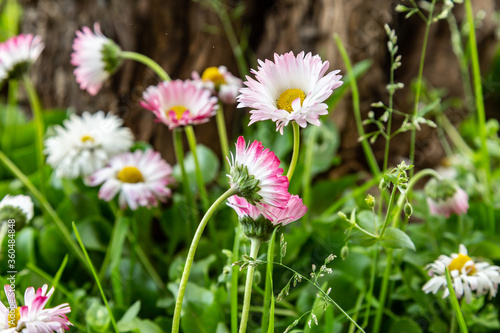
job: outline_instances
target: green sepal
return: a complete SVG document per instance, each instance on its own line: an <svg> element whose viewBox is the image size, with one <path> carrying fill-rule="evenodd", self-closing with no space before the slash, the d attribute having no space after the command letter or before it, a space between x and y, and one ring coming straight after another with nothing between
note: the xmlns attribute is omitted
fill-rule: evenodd
<svg viewBox="0 0 500 333"><path fill-rule="evenodd" d="M250 175L248 171L247 166L235 164L231 169L230 173L231 181L240 191L239 195L245 198L250 204L255 205L263 198L257 193L260 189L259 185L259 180L255 179L254 175Z"/></svg>
<svg viewBox="0 0 500 333"><path fill-rule="evenodd" d="M262 215L260 215L254 220L249 216L245 215L245 216L239 219L239 220L243 227L243 231L245 235L249 238L259 239L261 242L265 242L269 241L274 230L277 226L272 224L270 220L266 218Z"/></svg>
<svg viewBox="0 0 500 333"><path fill-rule="evenodd" d="M112 75L122 64L122 59L120 56L121 51L120 47L111 40L109 40L108 43L104 44L101 51L105 71Z"/></svg>

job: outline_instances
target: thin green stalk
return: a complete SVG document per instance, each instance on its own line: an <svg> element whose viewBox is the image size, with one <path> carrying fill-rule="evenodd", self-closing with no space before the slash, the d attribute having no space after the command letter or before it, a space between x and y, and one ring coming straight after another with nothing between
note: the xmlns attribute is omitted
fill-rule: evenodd
<svg viewBox="0 0 500 333"><path fill-rule="evenodd" d="M486 119L482 88L481 76L475 31L473 11L472 9L471 0L465 0L465 6L467 21L469 28L469 46L471 61L472 72L477 114L479 135L481 144L481 163L482 171L479 175L485 190L485 199L489 212L489 219L490 231L494 232L495 224L493 210L491 199L491 174L489 153L487 145Z"/></svg>
<svg viewBox="0 0 500 333"><path fill-rule="evenodd" d="M188 244L191 234L191 230L192 226L199 218L197 206L193 196L192 195L187 174L184 163L184 151L182 141L181 133L181 129L177 128L172 131L174 147L176 158L181 170L182 182L184 193L186 200L187 205L191 207L191 212L190 216L189 221L186 226L187 230L186 231L187 242Z"/></svg>
<svg viewBox="0 0 500 333"><path fill-rule="evenodd" d="M178 333L180 326L180 319L182 304L190 272L198 244L204 229L211 217L219 206L221 204L229 197L238 193L238 189L234 188L230 188L215 201L205 214L198 227L195 234L190 247L181 279L174 312L172 329L172 333Z"/></svg>
<svg viewBox="0 0 500 333"><path fill-rule="evenodd" d="M363 327L367 327L369 322L373 293L375 283L376 273L376 269L378 261L379 249L379 244L376 244L375 247L372 260L370 274L370 279L368 291L366 297L366 305L363 322L362 325Z"/></svg>
<svg viewBox="0 0 500 333"><path fill-rule="evenodd" d="M392 123L393 103L394 90L392 87L389 91L389 103L388 110L389 114L387 126L386 136L386 140L384 158L383 166L382 171L387 169L389 153L390 146L391 132ZM391 58L390 65L391 63L390 76L390 86L393 87L394 83L394 56L393 52L389 52L391 53Z"/></svg>
<svg viewBox="0 0 500 333"><path fill-rule="evenodd" d="M248 265L244 296L244 300L241 318L239 333L245 333L247 328L251 295L253 282L253 278L255 267L254 265ZM250 238L251 242L250 257L254 259L257 259L260 246L262 242L259 238Z"/></svg>
<svg viewBox="0 0 500 333"><path fill-rule="evenodd" d="M44 124L41 104L35 89L32 83L28 77L24 75L23 81L33 113L33 118L35 125L36 139L35 143L36 147L37 165L38 170L40 175L40 191L44 197L46 193L45 180L45 160L43 152L43 144Z"/></svg>
<svg viewBox="0 0 500 333"><path fill-rule="evenodd" d="M382 318L385 306L385 302L386 300L389 281L392 266L392 262L393 254L392 249L388 249L387 252L386 268L385 268L383 277L381 290L379 296L379 302L375 317L374 325L372 331L373 333L377 333L380 331L380 327L382 322Z"/></svg>
<svg viewBox="0 0 500 333"><path fill-rule="evenodd" d="M393 188L389 201L386 214L382 227L381 231L379 235L380 239L382 239L386 229L389 223L389 219L394 201L395 196L397 191L397 187L395 186L393 186Z"/></svg>
<svg viewBox="0 0 500 333"><path fill-rule="evenodd" d="M100 291L103 301L104 302L111 320L112 325L116 333L119 333L119 331L112 311L109 305L106 297L97 274L94 268L86 250L81 240L81 238L74 222L72 222L73 230L75 234L79 244L83 252L86 259L87 263L90 268L96 282Z"/></svg>
<svg viewBox="0 0 500 333"><path fill-rule="evenodd" d="M151 277L159 289L164 290L165 286L161 278L147 256L142 248L138 243L134 241L134 236L129 229L127 236L130 242L134 247L134 252L136 253L139 260L142 264L145 269Z"/></svg>
<svg viewBox="0 0 500 333"><path fill-rule="evenodd" d="M466 324L460 305L456 296L451 278L450 273L447 267L445 268L447 285L450 294L448 298L449 298L451 304L459 325L461 333L468 333L467 325Z"/></svg>
<svg viewBox="0 0 500 333"><path fill-rule="evenodd" d="M267 259L268 261L266 265L265 291L264 296L264 301L263 306L264 310L262 319L261 324L261 331L266 332L268 325L270 314L268 310L271 302L272 292L272 278L273 266L272 262L274 259L276 233L279 228L275 228L271 237L268 243Z"/></svg>
<svg viewBox="0 0 500 333"><path fill-rule="evenodd" d="M120 248L119 255L121 254L121 250L123 247L123 241L125 236L126 235L122 232L128 230L128 219L122 219L122 210L117 210L115 214L115 222L113 226L110 242L107 248L104 259L100 268L98 276L100 280L104 279L106 271L109 267L110 262L111 258L111 252L115 253L116 248Z"/></svg>
<svg viewBox="0 0 500 333"><path fill-rule="evenodd" d="M418 113L418 109L421 89L422 83L423 70L427 45L430 28L432 22L433 12L435 4L435 0L432 0L429 10L429 17L425 20L426 26L421 54L420 59L417 82L415 96L413 115L415 119ZM410 164L414 166L414 160L416 137L416 130L414 127L411 131L410 156ZM413 176L414 169L410 169L409 173L411 178L412 174Z"/></svg>
<svg viewBox="0 0 500 333"><path fill-rule="evenodd" d="M448 136L456 147L464 153L468 155L468 157L473 157L474 152L468 145L458 131L444 114L441 114L439 118L440 122L441 128L443 128Z"/></svg>
<svg viewBox="0 0 500 333"><path fill-rule="evenodd" d="M57 214L45 197L22 172L1 150L0 153L0 160L15 177L21 181L39 202L44 210L52 219L61 233L68 246L71 248L85 268L90 271L86 261L85 257L82 252L73 240L69 231L66 227L64 223Z"/></svg>
<svg viewBox="0 0 500 333"><path fill-rule="evenodd" d="M289 169L287 175L288 180L291 181L298 159L299 154L300 142L300 130L298 124L294 121L292 122L293 132L293 150L292 157Z"/></svg>
<svg viewBox="0 0 500 333"><path fill-rule="evenodd" d="M354 113L359 136L360 137L364 137L365 134L362 123L361 115L360 110L360 101L358 89L355 76L353 72L351 63L346 51L338 35L334 33L334 38L342 58L346 67L346 70L351 79L350 83L351 87ZM378 165L370 145L367 139L363 138L361 141L361 143L365 156L367 159L372 174L377 176L380 175L380 169Z"/></svg>
<svg viewBox="0 0 500 333"><path fill-rule="evenodd" d="M304 163L304 169L302 181L302 196L304 205L310 207L311 195L311 189L312 175L311 173L313 161L313 155L314 151L312 147L313 147L316 139L319 127L313 126L310 130L309 136L306 143L306 147L308 147L305 152ZM305 222L308 223L310 219L310 214L305 214Z"/></svg>
<svg viewBox="0 0 500 333"><path fill-rule="evenodd" d="M231 333L237 333L238 327L238 289L239 271L239 267L235 265L232 267L231 284L231 291L230 289L231 297ZM233 245L232 260L233 263L239 260L239 250L242 231L241 225L238 221L235 230L235 236Z"/></svg>
<svg viewBox="0 0 500 333"><path fill-rule="evenodd" d="M150 58L142 54L131 51L121 51L119 55L121 58L126 59L134 60L143 64L147 66L153 70L160 78L161 80L166 81L171 81L171 79L165 70L156 62Z"/></svg>
<svg viewBox="0 0 500 333"><path fill-rule="evenodd" d="M356 303L354 307L354 311L353 318L354 321L357 321L363 302L365 294L364 291L359 293ZM355 327L352 322L351 322L349 326L348 333L354 333L355 329Z"/></svg>
<svg viewBox="0 0 500 333"><path fill-rule="evenodd" d="M227 173L229 173L229 166L228 164L224 162L224 158L230 156L229 153L228 136L226 127L223 107L223 103L219 100L219 108L217 111L216 116L216 120L221 150L223 157L223 162Z"/></svg>
<svg viewBox="0 0 500 333"><path fill-rule="evenodd" d="M210 205L202 174L197 154L197 142L193 127L190 125L185 127L185 130L188 141L189 146L194 159L195 167L196 179L200 193L204 211L207 211Z"/></svg>
<svg viewBox="0 0 500 333"><path fill-rule="evenodd" d="M5 126L11 126L15 116L16 116L16 111L18 96L18 80L12 79L8 81L9 86L8 87L8 104L6 110L5 122ZM13 136L11 132L7 131L5 127L2 138L2 150L8 155L11 149Z"/></svg>

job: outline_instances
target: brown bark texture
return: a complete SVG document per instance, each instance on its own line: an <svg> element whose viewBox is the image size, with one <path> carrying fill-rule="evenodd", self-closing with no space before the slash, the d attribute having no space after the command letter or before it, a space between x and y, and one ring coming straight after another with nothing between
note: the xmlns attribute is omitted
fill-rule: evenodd
<svg viewBox="0 0 500 333"><path fill-rule="evenodd" d="M206 1L170 0L40 0L22 2L25 12L22 22L22 31L42 35L46 47L32 72L44 107L72 107L78 112L104 110L119 114L139 139L151 142L170 163L174 161L170 132L164 125L153 122L154 116L139 106L142 93L148 86L159 82L153 71L138 63L127 61L107 83L98 95L94 97L79 89L72 72L74 68L70 63L71 46L77 29L99 22L104 34L115 41L122 49L140 52L155 60L174 78L187 79L193 70L200 72L206 67L224 65L237 76L238 68L229 43L218 15ZM396 81L403 82L407 88L396 94L395 108L405 112L412 112L412 97L408 88L417 75L425 24L417 15L407 19L393 9L399 2L380 0L294 0L252 1L220 0L230 14L235 14L237 8L244 6L242 14L233 16L233 26L238 36L249 42L245 53L250 66L255 69L256 59L272 59L273 53L310 51L330 62L330 70L339 69L346 73L333 38L334 33L339 35L345 46L353 63L369 58L374 63L358 82L360 93L362 114L365 119L372 102L387 101L386 85L389 79L389 58L384 23L388 24L397 31L403 65L396 73ZM458 63L451 47L448 24L445 19L431 26L424 70L424 76L431 86L446 88L448 96L464 97ZM330 176L338 176L349 172L367 169L355 124L349 93L330 114L341 132L341 147L339 153L343 162ZM500 9L500 4L493 0L474 0L473 5L477 14L484 16L476 32L483 71L487 70L496 47L494 11ZM417 134L416 159L416 168L437 164L443 155L435 129L424 127ZM199 141L219 152L215 120L195 128ZM408 155L409 135L402 135L391 147L390 166ZM238 123L244 110L231 107L226 110L226 119L232 142L242 125ZM464 110L449 110L452 121L459 122L466 114ZM384 141L380 139L374 144L377 160L382 160ZM454 9L459 25L464 19L463 4Z"/></svg>

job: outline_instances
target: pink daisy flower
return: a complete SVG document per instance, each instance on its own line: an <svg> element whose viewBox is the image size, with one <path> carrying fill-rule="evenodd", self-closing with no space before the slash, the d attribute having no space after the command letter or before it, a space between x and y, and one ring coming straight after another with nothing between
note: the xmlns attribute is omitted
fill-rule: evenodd
<svg viewBox="0 0 500 333"><path fill-rule="evenodd" d="M255 141L247 146L243 137L241 136L237 139L235 156L231 154L231 161L228 160L230 167L229 182L232 187L238 188L239 194L252 204L267 205L281 208L285 208L290 196L288 190L289 182L287 177L283 175L283 169L279 167L280 161L273 152L268 149L264 149L261 142Z"/></svg>
<svg viewBox="0 0 500 333"><path fill-rule="evenodd" d="M208 118L214 116L217 108L217 98L211 96L209 91L198 86L194 83L190 81L175 80L162 82L156 86L150 86L143 94L143 100L140 105L153 112L157 118L157 121L162 122L171 129L182 126L204 123L208 121Z"/></svg>
<svg viewBox="0 0 500 333"><path fill-rule="evenodd" d="M132 153L125 153L114 157L110 160L108 165L102 169L97 171L87 179L90 186L95 186L104 183L99 191L99 198L108 201L112 200L119 192L119 204L122 209L129 207L134 211L140 206L150 207L158 205L158 200L164 202L166 198L171 195L171 191L167 186L171 180L172 169L170 165L162 159L159 153L149 149L145 151L137 150Z"/></svg>
<svg viewBox="0 0 500 333"><path fill-rule="evenodd" d="M18 307L15 298L15 294L10 285L5 285L4 289L9 302L8 307L0 302L0 331L3 333L15 333L19 332L32 333L46 333L53 332L62 333L69 329L72 324L65 315L72 310L66 302L48 310L44 308L54 291L54 286L47 292L48 286L45 284L35 292L33 287L27 288L24 295L25 305Z"/></svg>
<svg viewBox="0 0 500 333"><path fill-rule="evenodd" d="M21 34L11 38L0 44L0 82L8 78L15 78L25 73L30 65L36 61L45 46L40 36L35 36L31 34Z"/></svg>
<svg viewBox="0 0 500 333"><path fill-rule="evenodd" d="M429 181L425 188L425 192L427 196L426 200L431 214L434 215L442 215L447 218L454 214L461 215L466 213L469 207L468 200L469 199L467 193L462 189L452 180L444 180L440 182L434 179Z"/></svg>
<svg viewBox="0 0 500 333"><path fill-rule="evenodd" d="M232 75L225 66L221 66L217 67L210 67L204 70L201 77L197 72L192 72L192 78L194 82L209 90L214 94L216 94L221 101L227 104L232 104L236 103L236 97L239 93L239 90L242 86L242 80Z"/></svg>
<svg viewBox="0 0 500 333"><path fill-rule="evenodd" d="M274 54L274 62L268 60L264 62L260 60L258 70L250 70L255 76L255 80L247 76L245 82L246 88L239 89L241 93L238 97L238 108L247 107L252 108L249 126L258 121L270 119L275 122L278 130L283 134L283 127L288 125L289 121L295 121L300 127L305 128L308 123L320 126L319 116L327 114L327 106L324 102L332 93L334 89L342 85L341 76L337 75L340 71L336 70L325 75L329 65L328 61L323 62L318 55L313 56L309 52L306 56L303 51L294 57L293 51L282 55Z"/></svg>
<svg viewBox="0 0 500 333"><path fill-rule="evenodd" d="M71 64L77 67L74 71L77 81L81 89L85 90L93 96L97 94L106 80L116 71L121 64L119 56L120 48L110 39L104 36L101 32L99 23L94 23L94 33L86 26L82 28L82 31L76 31L76 37L72 46L74 51L71 55Z"/></svg>

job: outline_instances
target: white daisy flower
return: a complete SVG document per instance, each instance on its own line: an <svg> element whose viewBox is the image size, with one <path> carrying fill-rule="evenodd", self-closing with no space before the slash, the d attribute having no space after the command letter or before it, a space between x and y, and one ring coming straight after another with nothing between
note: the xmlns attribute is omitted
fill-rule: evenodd
<svg viewBox="0 0 500 333"><path fill-rule="evenodd" d="M149 207L158 205L158 200L162 202L171 195L171 191L167 186L171 181L172 168L168 163L163 160L158 152L149 149L145 151L137 150L132 153L126 153L113 157L105 168L97 171L87 179L90 186L95 186L104 183L99 191L99 198L108 201L112 200L119 192L119 204L121 209L125 209L127 206L134 210L141 206Z"/></svg>
<svg viewBox="0 0 500 333"><path fill-rule="evenodd" d="M41 40L40 36L29 34L21 34L11 38L0 44L0 82L8 78L15 78L25 73L30 65L35 62L44 48L44 44Z"/></svg>
<svg viewBox="0 0 500 333"><path fill-rule="evenodd" d="M217 67L209 67L204 70L201 76L196 72L191 73L194 82L211 91L223 102L227 104L233 104L236 102L236 98L239 93L239 90L242 86L242 80L232 75L225 66L221 66Z"/></svg>
<svg viewBox="0 0 500 333"><path fill-rule="evenodd" d="M34 214L34 205L32 200L29 196L23 195L18 195L14 196L6 195L0 202L0 222L13 218L8 216L9 213L13 213L13 209L17 211L24 215L25 221L27 223L33 218Z"/></svg>
<svg viewBox="0 0 500 333"><path fill-rule="evenodd" d="M76 178L80 176L86 177L102 167L108 162L111 157L129 150L133 144L133 135L130 129L126 127L122 127L123 120L111 113L105 114L102 110L92 114L88 112L84 112L81 117L72 114L69 119L64 121L64 126L55 126L56 135L49 138L45 141L47 159L47 163L54 168L56 177L63 178Z"/></svg>
<svg viewBox="0 0 500 333"><path fill-rule="evenodd" d="M282 55L274 54L274 62L268 60L264 62L260 60L258 70L250 70L255 75L255 79L248 77L244 83L247 88L240 89L240 94L237 98L239 108L246 107L252 108L249 126L255 122L270 119L275 122L278 130L283 134L283 127L288 125L289 121L295 121L300 127L305 128L308 123L320 126L319 116L327 114L327 106L324 102L332 93L334 89L342 85L341 76L337 75L341 70L336 70L325 75L329 65L328 61L323 62L318 55L313 56L309 52L306 56L303 51L295 57L292 51Z"/></svg>
<svg viewBox="0 0 500 333"><path fill-rule="evenodd" d="M462 244L459 245L459 253L454 253L449 257L445 255L441 255L435 262L426 266L425 269L428 269L428 274L432 277L422 288L425 293L431 292L435 295L440 289L444 289L443 298L447 297L449 293L446 280L445 269L447 267L450 273L453 283L453 287L458 299L465 296L466 303L470 303L472 298L473 292L479 297L488 294L490 298L496 296L500 279L500 267L491 265L485 262L473 261L468 255L466 247Z"/></svg>

